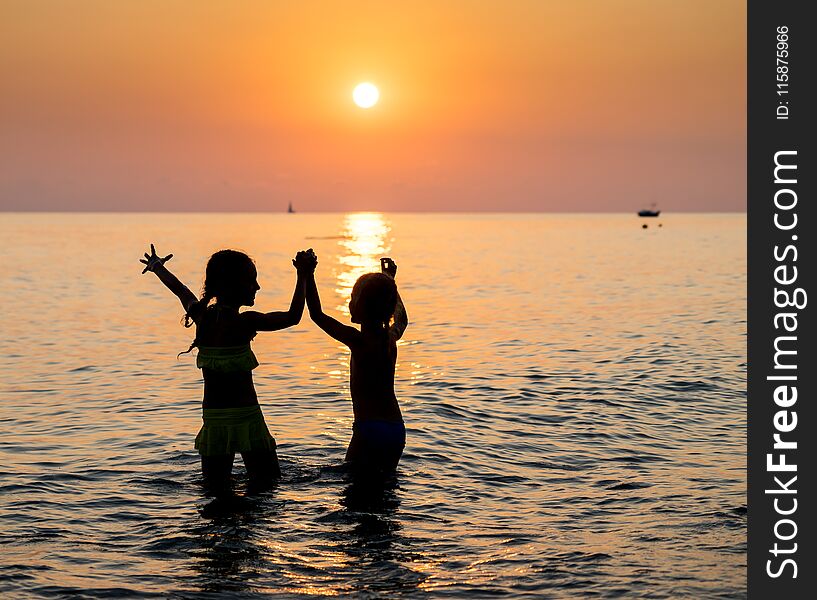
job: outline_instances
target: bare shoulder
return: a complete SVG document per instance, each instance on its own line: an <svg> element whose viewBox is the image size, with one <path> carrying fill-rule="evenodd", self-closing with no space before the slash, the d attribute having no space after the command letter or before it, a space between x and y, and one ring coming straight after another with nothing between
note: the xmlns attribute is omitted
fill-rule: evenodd
<svg viewBox="0 0 817 600"><path fill-rule="evenodd" d="M187 317L189 317L192 321L198 325L205 315L207 307L205 303L193 297L189 301L185 302L183 306Z"/></svg>
<svg viewBox="0 0 817 600"><path fill-rule="evenodd" d="M269 315L258 311L250 310L239 313L238 318L239 323L245 328L253 332L262 331L265 329L265 325Z"/></svg>
<svg viewBox="0 0 817 600"><path fill-rule="evenodd" d="M264 317L264 313L257 311L250 310L239 313L239 319L242 324L250 325L257 322Z"/></svg>

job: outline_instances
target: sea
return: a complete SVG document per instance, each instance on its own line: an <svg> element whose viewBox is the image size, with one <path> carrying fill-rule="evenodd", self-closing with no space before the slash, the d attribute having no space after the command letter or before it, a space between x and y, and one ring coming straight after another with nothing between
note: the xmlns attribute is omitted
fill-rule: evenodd
<svg viewBox="0 0 817 600"><path fill-rule="evenodd" d="M397 214L370 212L326 214L108 214L4 213L0 219L0 596L12 598L746 598L746 214L668 214L646 219L632 214ZM174 254L166 266L199 295L207 258L222 247L244 250L256 261L261 286L254 310L286 311L296 281L291 259L302 248L318 254L317 281L325 310L346 323L351 288L359 275L379 269L379 257L393 257L410 324L400 344L395 388L407 426L407 445L395 478L376 484L358 482L341 468L352 425L348 351L304 317L295 328L257 335L255 383L268 426L277 440L283 477L272 491L249 495L241 458L235 460L236 497L216 500L204 494L194 440L201 423L202 380L193 353L179 356L193 339L178 301L139 261L152 242L160 255Z"/></svg>

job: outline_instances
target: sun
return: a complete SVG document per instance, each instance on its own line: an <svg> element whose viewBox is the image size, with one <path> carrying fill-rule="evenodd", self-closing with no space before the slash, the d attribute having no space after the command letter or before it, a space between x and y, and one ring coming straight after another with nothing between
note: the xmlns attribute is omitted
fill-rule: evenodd
<svg viewBox="0 0 817 600"><path fill-rule="evenodd" d="M356 105L362 108L370 108L378 102L379 96L378 88L374 84L367 82L363 82L356 86L353 92L353 99Z"/></svg>

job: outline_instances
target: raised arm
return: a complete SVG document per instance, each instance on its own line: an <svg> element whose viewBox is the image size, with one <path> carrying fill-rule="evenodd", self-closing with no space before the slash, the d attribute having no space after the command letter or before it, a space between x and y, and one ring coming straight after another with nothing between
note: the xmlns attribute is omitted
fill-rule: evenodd
<svg viewBox="0 0 817 600"><path fill-rule="evenodd" d="M408 316L401 298L398 291L397 295L397 299L394 316L394 323L389 329L389 335L395 342L402 337L408 325Z"/></svg>
<svg viewBox="0 0 817 600"><path fill-rule="evenodd" d="M333 338L348 346L350 346L360 339L360 333L357 329L343 324L323 312L314 276L314 271L307 276L306 283L306 301L311 319L324 331Z"/></svg>
<svg viewBox="0 0 817 600"><path fill-rule="evenodd" d="M191 305L197 301L196 296L173 274L163 264L172 258L172 254L162 257L157 256L154 245L150 244L151 254L144 253L145 259L139 259L145 266L142 273L149 271L153 272L166 287L177 296L186 312L189 312Z"/></svg>
<svg viewBox="0 0 817 600"><path fill-rule="evenodd" d="M300 250L292 262L297 270L297 275L295 287L289 309L285 311L263 313L255 311L246 311L240 314L242 319L253 331L274 331L284 329L298 324L301 320L305 304L305 284L307 273L314 270L314 265L306 256L306 252Z"/></svg>
<svg viewBox="0 0 817 600"><path fill-rule="evenodd" d="M394 315L394 323L389 329L389 336L395 342L401 338L408 324L408 316L401 298L398 291ZM396 279L397 266L395 262L390 258L385 257L381 259L381 272L389 276L393 279Z"/></svg>

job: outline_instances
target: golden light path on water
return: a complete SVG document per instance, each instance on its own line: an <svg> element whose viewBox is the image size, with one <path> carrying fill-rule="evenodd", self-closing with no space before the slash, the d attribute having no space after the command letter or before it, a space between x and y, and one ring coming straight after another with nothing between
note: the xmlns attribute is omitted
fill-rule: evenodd
<svg viewBox="0 0 817 600"><path fill-rule="evenodd" d="M348 305L355 282L363 274L380 271L380 258L388 255L392 248L391 226L382 213L364 212L344 215L338 243L337 265L333 270L336 297L338 301L334 308L348 319L350 315ZM332 379L348 384L350 355L347 349L339 346L340 351L337 357L336 367L329 370L327 374Z"/></svg>
<svg viewBox="0 0 817 600"><path fill-rule="evenodd" d="M336 274L337 282L336 292L343 301L336 309L349 316L348 301L355 282L363 274L380 270L379 258L387 256L391 248L390 226L381 213L350 213L344 217L344 227L339 244L341 248L338 258L340 267Z"/></svg>
<svg viewBox="0 0 817 600"><path fill-rule="evenodd" d="M390 255L394 241L391 224L382 213L372 212L345 214L343 222L343 229L338 243L340 250L337 258L339 266L335 273L337 285L335 291L341 303L335 308L349 318L348 302L355 283L360 276L367 273L380 271L380 258ZM398 374L413 382L422 379L423 368L418 362L410 363L411 371ZM342 362L343 371L333 370L329 375L336 378L348 377L348 352L344 352ZM413 342L403 339L398 342L399 346ZM401 257L393 257L398 264ZM398 357L398 370L400 365Z"/></svg>

